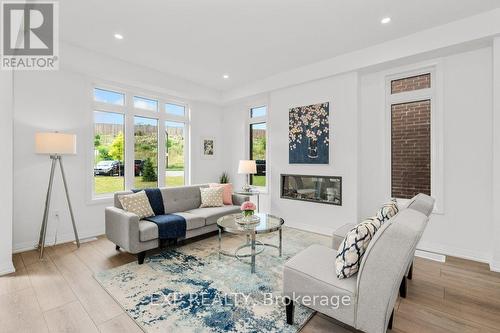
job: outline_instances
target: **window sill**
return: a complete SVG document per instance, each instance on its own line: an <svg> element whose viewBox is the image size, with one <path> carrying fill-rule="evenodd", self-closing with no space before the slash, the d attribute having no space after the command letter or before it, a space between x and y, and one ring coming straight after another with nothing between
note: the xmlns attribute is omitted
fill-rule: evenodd
<svg viewBox="0 0 500 333"><path fill-rule="evenodd" d="M87 205L94 205L113 204L114 202L114 198L112 194L111 196L93 197L89 200L87 200Z"/></svg>

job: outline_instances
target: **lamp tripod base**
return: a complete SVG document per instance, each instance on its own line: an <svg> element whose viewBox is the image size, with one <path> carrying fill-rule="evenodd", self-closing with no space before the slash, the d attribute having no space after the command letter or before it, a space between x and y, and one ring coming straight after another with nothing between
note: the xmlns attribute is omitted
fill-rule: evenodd
<svg viewBox="0 0 500 333"><path fill-rule="evenodd" d="M80 246L80 242L77 230L70 198L62 160L62 155L51 155L50 157L52 161L48 187L46 197L44 213L41 227L40 232L39 240L37 248L40 252L40 259L43 258L45 243L50 205L54 176L56 165L58 162L60 167L67 201L71 219L76 242L78 249Z"/></svg>

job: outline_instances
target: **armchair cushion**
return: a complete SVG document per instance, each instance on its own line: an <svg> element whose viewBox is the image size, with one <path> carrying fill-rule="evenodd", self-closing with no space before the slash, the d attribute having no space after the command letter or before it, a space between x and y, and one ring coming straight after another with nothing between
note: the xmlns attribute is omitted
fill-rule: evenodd
<svg viewBox="0 0 500 333"><path fill-rule="evenodd" d="M333 260L325 260L325 258L334 258L336 255L336 251L325 246L317 245L312 245L295 256L285 263L283 280L284 296L288 296L295 301L305 300L302 304L315 310L328 315L350 325L354 325L354 314L356 298L357 279L355 277L344 279L338 279L335 273L335 265ZM336 310L331 303L327 304L317 300L326 295L331 300L336 298L341 300ZM315 295L319 298L312 303L306 304L306 297L314 297ZM342 304L342 296L348 300L347 304Z"/></svg>

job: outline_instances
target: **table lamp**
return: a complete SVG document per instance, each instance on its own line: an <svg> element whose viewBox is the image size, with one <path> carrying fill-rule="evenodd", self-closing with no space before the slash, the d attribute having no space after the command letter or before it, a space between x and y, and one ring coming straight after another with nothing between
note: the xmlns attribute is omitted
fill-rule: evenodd
<svg viewBox="0 0 500 333"><path fill-rule="evenodd" d="M62 161L62 155L76 155L76 135L72 134L66 134L55 132L47 132L43 133L36 133L35 138L35 150L37 154L42 154L49 155L52 161L48 187L46 197L45 206L38 245L39 252L42 259L44 250L51 196L52 189L56 164L59 163L67 201L72 222L77 247L80 247L80 243L77 231L71 203L65 174Z"/></svg>
<svg viewBox="0 0 500 333"><path fill-rule="evenodd" d="M250 182L249 177L250 179L250 174L256 174L257 172L256 164L255 160L239 160L238 174L246 174L247 176L247 180L246 184L242 187L242 191L249 192L251 188L249 184Z"/></svg>

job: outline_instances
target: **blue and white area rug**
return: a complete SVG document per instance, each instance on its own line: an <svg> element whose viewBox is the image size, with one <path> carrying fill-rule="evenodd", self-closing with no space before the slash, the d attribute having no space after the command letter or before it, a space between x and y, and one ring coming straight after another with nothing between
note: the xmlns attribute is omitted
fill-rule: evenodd
<svg viewBox="0 0 500 333"><path fill-rule="evenodd" d="M283 232L283 258L278 257L278 249L268 248L256 258L256 274L251 274L249 265L234 258L223 256L219 260L217 252L218 247L217 238L213 237L180 247L167 249L147 259L143 265L139 265L135 262L99 273L95 277L104 288L146 332L296 332L308 321L312 314L311 310L301 306L295 306L295 324L291 326L285 323L285 308L281 298L282 294L282 275L284 262L301 250L312 244L329 244L328 237L287 228ZM245 241L240 237L224 233L222 245L226 250L233 249ZM278 238L276 233L257 238L267 243L278 243Z"/></svg>

